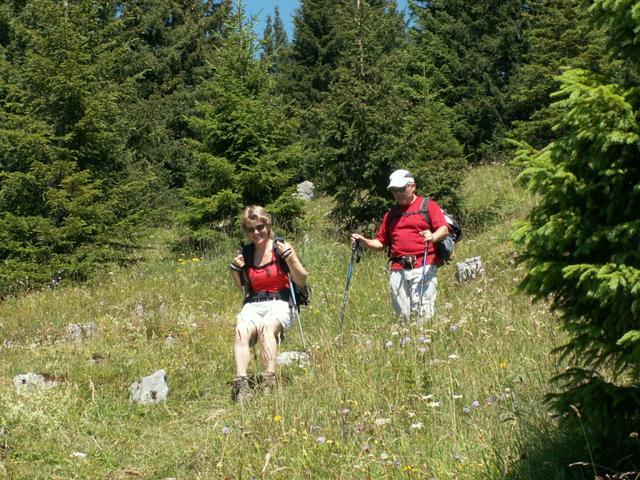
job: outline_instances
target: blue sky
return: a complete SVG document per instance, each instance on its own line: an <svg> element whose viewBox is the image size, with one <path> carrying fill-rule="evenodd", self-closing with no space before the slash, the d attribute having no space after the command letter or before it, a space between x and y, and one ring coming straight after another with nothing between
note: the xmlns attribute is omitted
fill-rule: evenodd
<svg viewBox="0 0 640 480"><path fill-rule="evenodd" d="M289 40L292 40L292 25L291 18L300 1L296 0L243 0L246 10L247 16L255 15L257 22L255 30L260 38L264 30L266 17L269 15L273 16L274 9L276 5L279 7L281 18L286 26ZM406 9L407 0L398 0L398 5L401 10Z"/></svg>

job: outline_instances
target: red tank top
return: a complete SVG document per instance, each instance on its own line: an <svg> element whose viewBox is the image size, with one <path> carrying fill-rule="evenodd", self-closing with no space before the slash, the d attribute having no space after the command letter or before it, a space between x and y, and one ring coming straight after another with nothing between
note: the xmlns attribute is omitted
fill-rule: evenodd
<svg viewBox="0 0 640 480"><path fill-rule="evenodd" d="M274 253L272 255L272 260L268 263L259 267L250 264L247 268L247 273L251 287L252 293L263 292L276 292L289 289L289 283L287 274L283 270Z"/></svg>

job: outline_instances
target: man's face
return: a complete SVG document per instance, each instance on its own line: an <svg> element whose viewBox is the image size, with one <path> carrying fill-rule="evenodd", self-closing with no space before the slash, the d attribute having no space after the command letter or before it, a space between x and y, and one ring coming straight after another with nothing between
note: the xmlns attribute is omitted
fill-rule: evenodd
<svg viewBox="0 0 640 480"><path fill-rule="evenodd" d="M391 192L397 204L402 206L406 206L411 204L415 198L415 193L416 187L414 183L410 183L404 187L393 187L389 189Z"/></svg>

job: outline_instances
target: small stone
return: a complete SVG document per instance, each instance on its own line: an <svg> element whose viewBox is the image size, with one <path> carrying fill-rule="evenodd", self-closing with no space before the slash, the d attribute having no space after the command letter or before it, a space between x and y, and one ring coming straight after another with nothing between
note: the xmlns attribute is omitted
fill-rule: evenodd
<svg viewBox="0 0 640 480"><path fill-rule="evenodd" d="M313 183L309 181L304 181L297 185L295 197L305 201L311 201L314 197L314 191L315 187Z"/></svg>
<svg viewBox="0 0 640 480"><path fill-rule="evenodd" d="M130 402L134 403L138 403L142 405L157 404L166 400L169 392L169 388L166 382L167 377L165 369L160 369L153 374L135 381L129 386L130 396Z"/></svg>
<svg viewBox="0 0 640 480"><path fill-rule="evenodd" d="M311 359L309 354L305 352L293 351L280 353L276 358L276 364L282 366L294 365L294 364L302 367L309 366L311 362Z"/></svg>
<svg viewBox="0 0 640 480"><path fill-rule="evenodd" d="M96 326L93 322L89 322L84 324L68 324L65 329L65 334L66 338L72 341L80 341L86 338L92 337L95 334Z"/></svg>
<svg viewBox="0 0 640 480"><path fill-rule="evenodd" d="M35 373L27 373L25 374L20 374L15 376L13 380L16 391L19 395L24 395L38 391L47 390L57 385L59 383L47 376Z"/></svg>
<svg viewBox="0 0 640 480"><path fill-rule="evenodd" d="M480 256L475 256L464 260L463 262L456 263L456 268L455 277L458 283L485 276L485 269Z"/></svg>

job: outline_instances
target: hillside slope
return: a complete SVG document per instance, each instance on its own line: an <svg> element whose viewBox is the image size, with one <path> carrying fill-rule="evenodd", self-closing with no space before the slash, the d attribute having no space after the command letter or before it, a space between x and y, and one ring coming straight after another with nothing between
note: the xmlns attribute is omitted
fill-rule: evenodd
<svg viewBox="0 0 640 480"><path fill-rule="evenodd" d="M232 343L234 320L242 297L233 289L226 269L232 252L214 259L172 258L163 248L166 231L152 237L147 261L133 268L108 272L84 286L44 291L3 302L0 307L0 477L17 478L180 478L423 478L454 479L503 478L521 453L521 441L532 426L550 424L541 400L557 367L549 352L560 340L546 305L534 304L514 290L522 273L515 264L509 233L513 222L527 210L532 199L512 185L513 174L503 167L487 166L471 171L464 191L466 239L458 245L455 260L481 255L486 267L486 277L457 286L453 264L441 268L436 319L423 330L414 325L402 330L393 318L388 299L385 255L367 254L354 270L343 336L339 345L335 341L350 251L347 237L338 241L325 217L328 201L320 199L308 205L310 229L294 242L311 274L312 304L302 310L302 324L313 362L309 368L291 367L282 370L282 386L272 395L259 395L247 406L230 403L230 381L233 375ZM157 406L137 407L129 404L127 388L132 381L164 367L168 374L169 400ZM53 389L27 396L16 395L13 376L29 372L45 373L60 381ZM94 322L96 333L83 341L68 341L64 333L67 324ZM285 341L281 350L302 350L297 326ZM529 478L541 478L544 466Z"/></svg>

